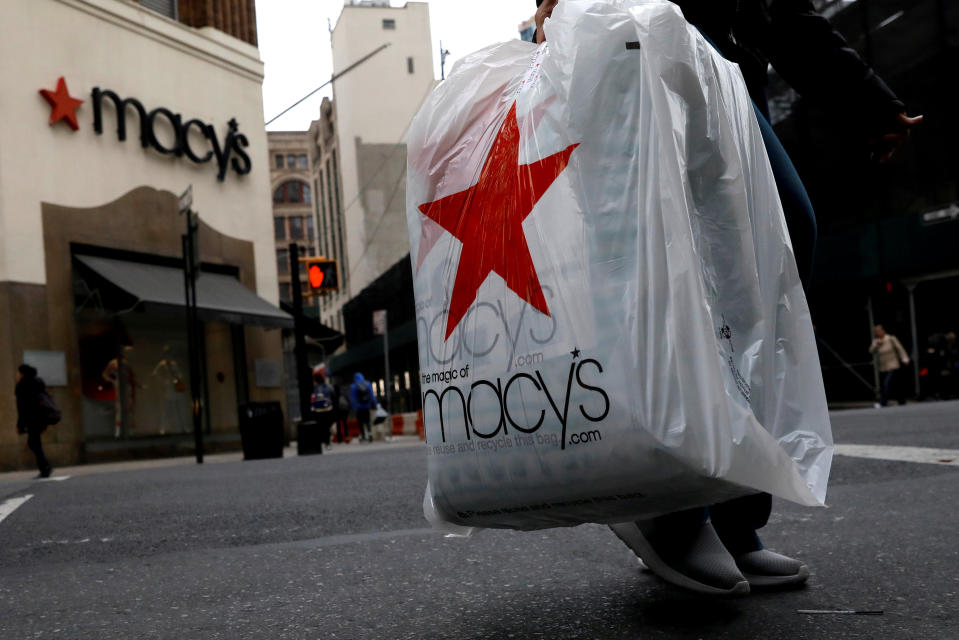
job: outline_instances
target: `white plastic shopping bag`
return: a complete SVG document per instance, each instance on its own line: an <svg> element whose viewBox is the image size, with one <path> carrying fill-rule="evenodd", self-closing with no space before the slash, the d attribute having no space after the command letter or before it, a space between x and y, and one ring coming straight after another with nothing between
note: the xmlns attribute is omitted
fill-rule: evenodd
<svg viewBox="0 0 959 640"><path fill-rule="evenodd" d="M582 523L626 521L763 491L809 506L823 503L832 453L832 438L813 333L774 180L739 68L723 59L683 18L679 8L664 0L565 0L544 27L549 43L539 46L517 41L489 47L463 59L428 99L412 124L408 144L408 220L412 248L429 480L424 507L434 526L455 532L480 527L531 529Z"/></svg>

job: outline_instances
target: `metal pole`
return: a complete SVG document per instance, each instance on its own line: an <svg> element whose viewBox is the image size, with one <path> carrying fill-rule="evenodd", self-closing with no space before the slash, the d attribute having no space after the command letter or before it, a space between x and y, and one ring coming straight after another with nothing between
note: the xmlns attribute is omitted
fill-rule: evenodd
<svg viewBox="0 0 959 640"><path fill-rule="evenodd" d="M301 422L309 420L311 412L311 403L310 399L312 390L311 375L307 358L303 312L302 294L300 278L299 246L295 243L290 243L289 248L293 303L295 324L294 328L295 344L294 351L297 375L300 416Z"/></svg>
<svg viewBox="0 0 959 640"><path fill-rule="evenodd" d="M194 222L194 213L188 210L186 214L187 218L187 233L182 237L183 251L187 323L188 348L190 359L191 409L195 443L195 452L197 463L202 464L204 459L201 407L202 390L201 386L201 374L196 306L196 266L194 258L197 226Z"/></svg>
<svg viewBox="0 0 959 640"><path fill-rule="evenodd" d="M879 397L880 379L879 362L878 351L873 354L874 390L874 399L878 402ZM874 336L875 322L872 296L867 297L867 308L869 327L869 337L870 345Z"/></svg>
<svg viewBox="0 0 959 640"><path fill-rule="evenodd" d="M386 397L386 408L389 413L392 413L391 404L391 396L393 384L390 373L389 348L388 331L389 333L388 312L384 311L385 318L383 338L384 346L385 383L386 387L385 393ZM388 433L392 433L391 430L388 429Z"/></svg>
<svg viewBox="0 0 959 640"><path fill-rule="evenodd" d="M918 355L919 354L918 339L918 334L914 293L916 287L915 283L906 284L909 295L910 318L912 338L912 366L914 374L914 387L917 400L920 395L920 383Z"/></svg>
<svg viewBox="0 0 959 640"><path fill-rule="evenodd" d="M440 41L440 47L441 69L441 80L445 81L445 68L446 58L450 55L449 51L444 49L443 46L442 41Z"/></svg>

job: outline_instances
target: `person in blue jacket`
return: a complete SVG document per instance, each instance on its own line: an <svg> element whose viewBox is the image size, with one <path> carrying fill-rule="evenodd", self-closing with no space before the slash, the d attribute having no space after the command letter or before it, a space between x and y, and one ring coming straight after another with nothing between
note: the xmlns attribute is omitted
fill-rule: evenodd
<svg viewBox="0 0 959 640"><path fill-rule="evenodd" d="M370 410L375 410L378 405L376 398L371 385L364 377L362 373L356 372L354 375L354 381L350 388L349 396L351 408L354 412L361 429L361 441L372 442Z"/></svg>
<svg viewBox="0 0 959 640"><path fill-rule="evenodd" d="M816 242L817 226L813 207L795 167L770 125L766 91L767 70L770 65L803 97L846 106L848 124L857 128L875 162L887 162L922 121L922 116L908 117L905 105L808 0L674 0L685 16L725 58L739 65L748 90L777 185L801 278L805 287L811 275ZM703 594L728 595L748 593L751 587L785 587L802 585L810 573L805 563L765 549L756 532L766 524L771 512L771 495L762 492L705 508L672 513L654 519L611 525L613 530L658 576L671 583ZM543 24L561 0L537 0L535 43L546 41Z"/></svg>

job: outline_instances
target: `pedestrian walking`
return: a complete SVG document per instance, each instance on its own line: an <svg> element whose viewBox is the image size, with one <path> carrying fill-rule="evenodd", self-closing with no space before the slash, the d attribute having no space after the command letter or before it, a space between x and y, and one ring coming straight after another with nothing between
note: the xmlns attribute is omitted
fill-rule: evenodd
<svg viewBox="0 0 959 640"><path fill-rule="evenodd" d="M372 442L371 417L370 412L378 406L372 387L360 372L355 372L354 381L350 388L350 405L355 414L361 430L361 441Z"/></svg>
<svg viewBox="0 0 959 640"><path fill-rule="evenodd" d="M37 369L23 363L18 369L15 391L18 417L17 422L17 432L28 436L27 444L35 456L40 478L51 477L52 467L43 451L42 434L47 426L59 420L59 412L46 391L45 384L37 374Z"/></svg>
<svg viewBox="0 0 959 640"><path fill-rule="evenodd" d="M349 399L349 390L341 385L334 384L336 407L335 411L337 426L338 442L342 443L346 443L350 441L349 432L347 425L347 421L351 407Z"/></svg>
<svg viewBox="0 0 959 640"><path fill-rule="evenodd" d="M816 240L816 221L813 207L796 169L770 125L765 89L769 64L803 96L855 105L857 124L863 124L872 158L879 162L888 161L923 117L908 118L904 104L816 10L810 0L674 0L686 17L725 58L739 65L749 91L781 200L800 275L805 286L811 274ZM803 562L766 550L756 532L767 523L771 510L771 496L762 492L703 509L683 511L648 520L611 526L616 534L660 577L683 588L709 594L736 594L748 592L750 587L795 586L806 582L810 571ZM546 42L543 24L561 0L537 0L535 42Z"/></svg>
<svg viewBox="0 0 959 640"><path fill-rule="evenodd" d="M313 371L314 387L311 397L311 411L313 419L317 422L324 443L328 445L331 437L330 431L333 425L337 408L334 388L326 379L325 365L320 364Z"/></svg>
<svg viewBox="0 0 959 640"><path fill-rule="evenodd" d="M894 391L899 405L905 405L905 391L902 384L897 384L897 375L902 365L908 365L910 360L900 341L893 335L886 332L881 324L875 326L874 333L875 337L869 348L869 352L878 358L878 364L881 375L880 400L880 406L887 406L890 394Z"/></svg>

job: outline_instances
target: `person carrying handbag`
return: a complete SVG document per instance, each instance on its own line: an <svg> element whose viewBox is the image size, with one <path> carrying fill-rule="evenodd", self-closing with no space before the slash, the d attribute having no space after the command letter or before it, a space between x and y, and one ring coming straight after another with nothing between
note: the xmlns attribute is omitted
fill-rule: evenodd
<svg viewBox="0 0 959 640"><path fill-rule="evenodd" d="M50 425L60 421L60 412L55 403L46 390L45 383L38 377L36 369L26 364L19 365L15 391L18 415L17 424L17 432L28 436L27 445L35 455L39 473L38 478L49 478L52 472L52 467L44 452L42 442L42 432Z"/></svg>

